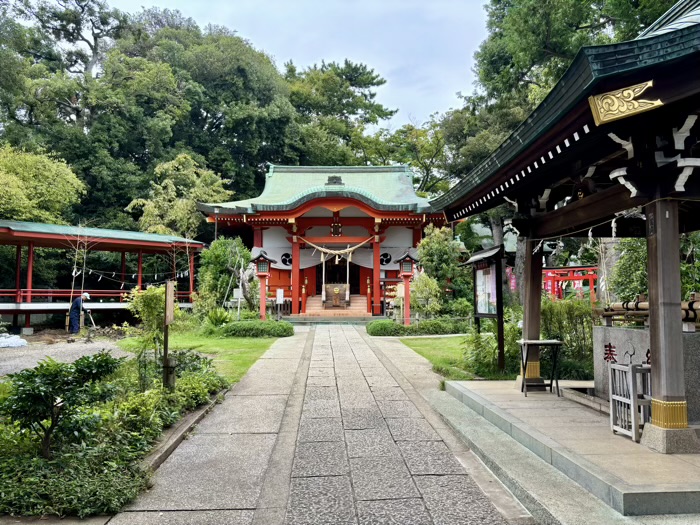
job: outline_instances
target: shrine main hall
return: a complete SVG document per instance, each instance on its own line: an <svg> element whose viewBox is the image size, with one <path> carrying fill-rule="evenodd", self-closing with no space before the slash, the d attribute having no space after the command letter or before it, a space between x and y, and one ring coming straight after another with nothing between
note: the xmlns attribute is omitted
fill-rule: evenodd
<svg viewBox="0 0 700 525"><path fill-rule="evenodd" d="M312 314L331 310L348 312L353 315L379 315L386 304L390 286L399 281L397 260L408 252L415 257L415 249L422 237L423 229L429 224L442 225L446 222L442 212L436 213L428 200L417 195L413 186L413 175L407 166L358 167L277 166L271 165L265 179L264 191L258 197L231 202L202 204L200 208L215 225L216 235L240 236L252 250L254 258L263 250L271 261L268 281L268 297L283 293L291 314Z"/></svg>

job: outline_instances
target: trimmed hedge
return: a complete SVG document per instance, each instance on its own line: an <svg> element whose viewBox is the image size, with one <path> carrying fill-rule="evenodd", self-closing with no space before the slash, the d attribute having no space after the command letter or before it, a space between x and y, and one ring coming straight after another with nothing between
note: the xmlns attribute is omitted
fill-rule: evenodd
<svg viewBox="0 0 700 525"><path fill-rule="evenodd" d="M372 321L366 325L367 333L372 336L399 336L422 335L443 335L465 333L468 331L470 324L465 321L456 321L449 319L432 319L423 321L407 326L402 325L388 319Z"/></svg>
<svg viewBox="0 0 700 525"><path fill-rule="evenodd" d="M284 321L266 321L257 320L253 321L238 321L227 323L221 327L221 334L226 337L288 337L294 335L294 329L291 323Z"/></svg>

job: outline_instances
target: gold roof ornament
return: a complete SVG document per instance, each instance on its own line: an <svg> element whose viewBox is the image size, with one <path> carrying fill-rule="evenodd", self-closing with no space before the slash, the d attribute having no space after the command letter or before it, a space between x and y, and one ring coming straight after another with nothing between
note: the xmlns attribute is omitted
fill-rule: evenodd
<svg viewBox="0 0 700 525"><path fill-rule="evenodd" d="M592 96L588 99L595 122L597 126L605 123L635 115L662 106L663 102L659 99L651 100L638 99L636 98L649 88L653 86L653 80L652 80L617 90Z"/></svg>

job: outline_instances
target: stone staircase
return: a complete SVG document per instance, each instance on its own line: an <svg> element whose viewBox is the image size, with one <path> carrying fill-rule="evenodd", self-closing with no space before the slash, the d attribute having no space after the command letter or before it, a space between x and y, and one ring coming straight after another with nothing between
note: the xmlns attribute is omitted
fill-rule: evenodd
<svg viewBox="0 0 700 525"><path fill-rule="evenodd" d="M359 318L364 317L371 318L371 314L367 312L367 300L365 296L359 295L352 295L349 306L345 308L341 307L335 307L323 308L321 295L308 297L306 304L306 313L298 317L323 317Z"/></svg>

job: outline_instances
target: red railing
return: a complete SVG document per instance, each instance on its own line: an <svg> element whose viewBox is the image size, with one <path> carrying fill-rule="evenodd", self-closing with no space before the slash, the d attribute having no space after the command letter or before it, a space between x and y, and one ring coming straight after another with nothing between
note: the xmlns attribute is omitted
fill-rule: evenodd
<svg viewBox="0 0 700 525"><path fill-rule="evenodd" d="M0 289L0 300L10 299L4 302L15 302L19 303L34 302L47 302L70 301L71 297L76 299L82 292L81 290L59 289ZM108 302L121 302L127 292L126 290L83 290L91 295L89 302L96 302L102 299L108 299ZM176 291L176 297L179 302L190 302L190 291Z"/></svg>

